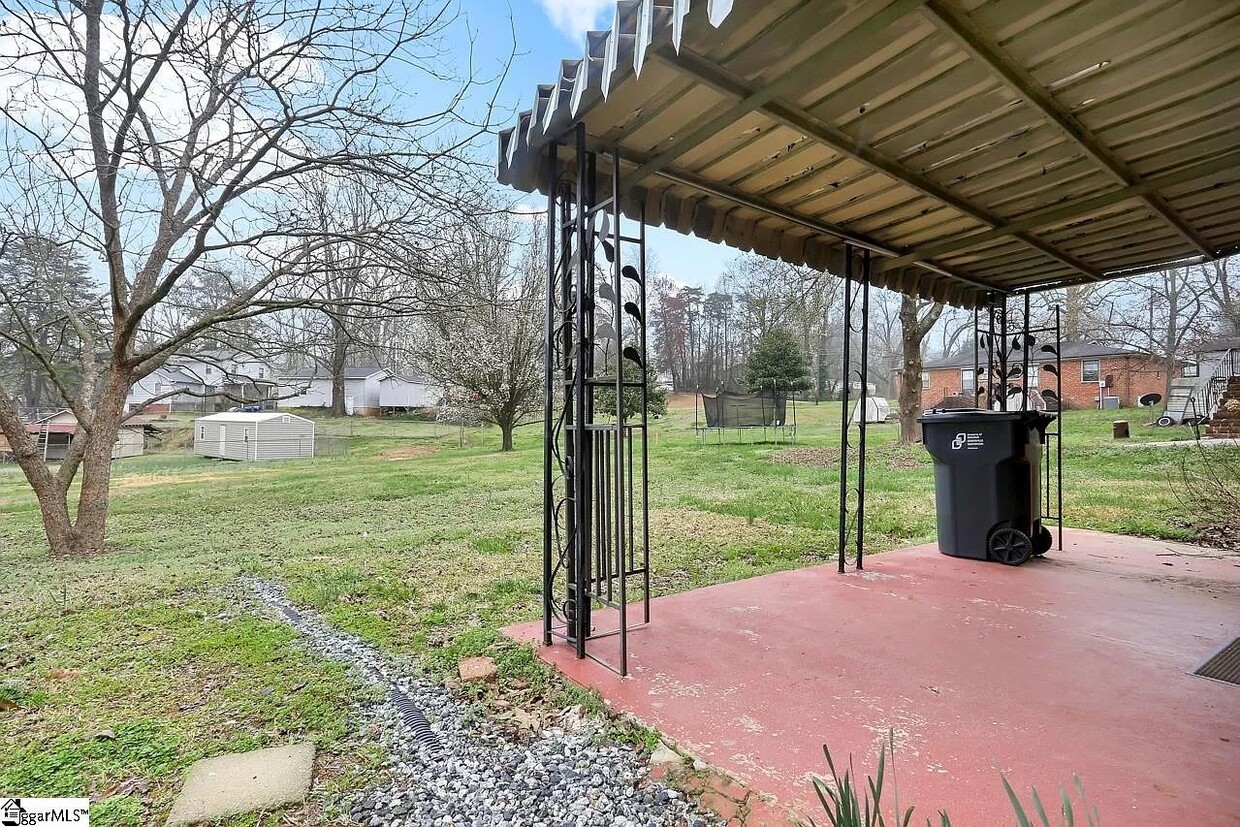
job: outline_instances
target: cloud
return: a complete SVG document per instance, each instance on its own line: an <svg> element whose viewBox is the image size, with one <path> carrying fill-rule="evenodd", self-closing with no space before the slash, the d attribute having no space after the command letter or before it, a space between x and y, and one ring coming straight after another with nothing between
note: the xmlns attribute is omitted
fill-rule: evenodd
<svg viewBox="0 0 1240 827"><path fill-rule="evenodd" d="M581 40L588 30L600 28L600 19L606 11L609 17L615 6L615 0L538 0L544 11L555 26L571 38Z"/></svg>

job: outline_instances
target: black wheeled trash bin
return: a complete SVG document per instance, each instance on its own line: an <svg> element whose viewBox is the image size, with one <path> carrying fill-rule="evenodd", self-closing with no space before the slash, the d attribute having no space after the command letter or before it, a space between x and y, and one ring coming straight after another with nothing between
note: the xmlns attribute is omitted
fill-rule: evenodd
<svg viewBox="0 0 1240 827"><path fill-rule="evenodd" d="M1054 420L1056 415L1038 411L954 410L930 410L919 420L923 429L923 442L934 460L936 504L939 548L946 555L982 560L991 559L1010 565L1020 565L1034 555L1042 555L1051 546L1051 533L1041 524L1041 458L1047 425Z"/></svg>

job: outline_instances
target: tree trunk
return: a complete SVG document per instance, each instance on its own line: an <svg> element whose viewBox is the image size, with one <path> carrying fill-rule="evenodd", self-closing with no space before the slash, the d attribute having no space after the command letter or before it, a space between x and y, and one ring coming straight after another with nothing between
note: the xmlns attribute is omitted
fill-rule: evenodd
<svg viewBox="0 0 1240 827"><path fill-rule="evenodd" d="M1170 289L1166 290L1167 308L1167 321L1162 344L1162 360L1164 371L1164 400L1170 399L1175 368L1177 364L1177 347L1179 335L1180 316L1179 285L1173 270L1168 285ZM1102 402L1100 398L1100 408Z"/></svg>
<svg viewBox="0 0 1240 827"><path fill-rule="evenodd" d="M919 442L921 438L921 427L917 420L922 410L922 390L921 383L922 361L920 341L912 341L909 337L905 337L903 343L903 372L898 395L898 408L900 427L899 443Z"/></svg>
<svg viewBox="0 0 1240 827"><path fill-rule="evenodd" d="M82 445L80 466L76 469L81 480L75 519L71 517L68 500L72 476L65 478L50 471L35 440L24 433L24 425L13 416L5 416L3 424L18 463L36 495L47 540L53 555L59 557L81 556L102 551L105 546L105 528L110 499L110 479L112 454L123 412L125 396L129 383L127 375L118 375L105 381L90 421L80 422L73 445Z"/></svg>
<svg viewBox="0 0 1240 827"><path fill-rule="evenodd" d="M1061 334L1063 339L1067 341L1077 341L1084 338L1085 306L1090 288L1084 285L1067 287L1065 294L1065 302L1064 309L1061 319Z"/></svg>
<svg viewBox="0 0 1240 827"><path fill-rule="evenodd" d="M501 424L502 442L501 450L507 452L513 450L513 426L510 422L509 424Z"/></svg>
<svg viewBox="0 0 1240 827"><path fill-rule="evenodd" d="M903 377L900 386L898 401L900 428L899 443L921 442L921 428L918 418L923 410L921 381L922 365L922 342L942 314L943 304L934 304L923 318L918 315L918 299L905 295L901 297L899 316L901 327Z"/></svg>
<svg viewBox="0 0 1240 827"><path fill-rule="evenodd" d="M345 369L347 364L349 339L342 319L333 314L331 317L333 334L333 346L330 365L332 384L332 415L338 417L346 416L345 381Z"/></svg>

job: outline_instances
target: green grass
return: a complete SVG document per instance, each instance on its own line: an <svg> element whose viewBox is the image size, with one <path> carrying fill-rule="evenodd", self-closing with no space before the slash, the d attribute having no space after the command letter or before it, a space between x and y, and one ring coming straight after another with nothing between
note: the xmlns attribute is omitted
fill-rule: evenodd
<svg viewBox="0 0 1240 827"><path fill-rule="evenodd" d="M338 786L365 783L367 761L346 739L348 710L359 689L342 667L303 654L283 625L239 614L227 591L240 574L253 574L283 582L294 602L320 610L334 623L392 652L414 656L430 673L449 672L460 657L485 652L498 657L505 685L522 687L523 697L601 709L597 697L561 685L524 649L502 643L499 628L538 617L541 555L541 427L521 428L512 454L498 454L498 432L473 430L458 448L459 431L424 422L353 420L320 425L350 436L349 456L257 465L220 463L179 453L158 453L117 463L107 555L55 563L46 555L35 501L14 467L0 467L0 566L8 575L0 592L0 794L106 796L93 814L101 825L160 821L189 762L206 755L311 737L326 751ZM655 592L666 593L831 560L835 549L839 404L799 405L797 445L697 442L692 408L675 410L652 429L651 524ZM1069 525L1182 540L1192 537L1194 514L1177 495L1179 449L1118 447L1110 438L1111 420L1128 416L1136 443L1187 435L1184 429L1155 429L1126 412L1070 412L1066 429L1066 508ZM874 553L935 538L931 466L921 448L894 445L894 425L872 427L866 541ZM149 792L132 792L135 782L150 782Z"/></svg>

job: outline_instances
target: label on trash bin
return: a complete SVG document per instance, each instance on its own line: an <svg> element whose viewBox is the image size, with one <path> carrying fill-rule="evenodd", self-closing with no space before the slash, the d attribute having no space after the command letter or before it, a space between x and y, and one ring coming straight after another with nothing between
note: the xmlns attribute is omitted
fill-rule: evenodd
<svg viewBox="0 0 1240 827"><path fill-rule="evenodd" d="M961 432L956 435L951 444L952 450L977 450L984 447L984 443L983 434L979 432Z"/></svg>

